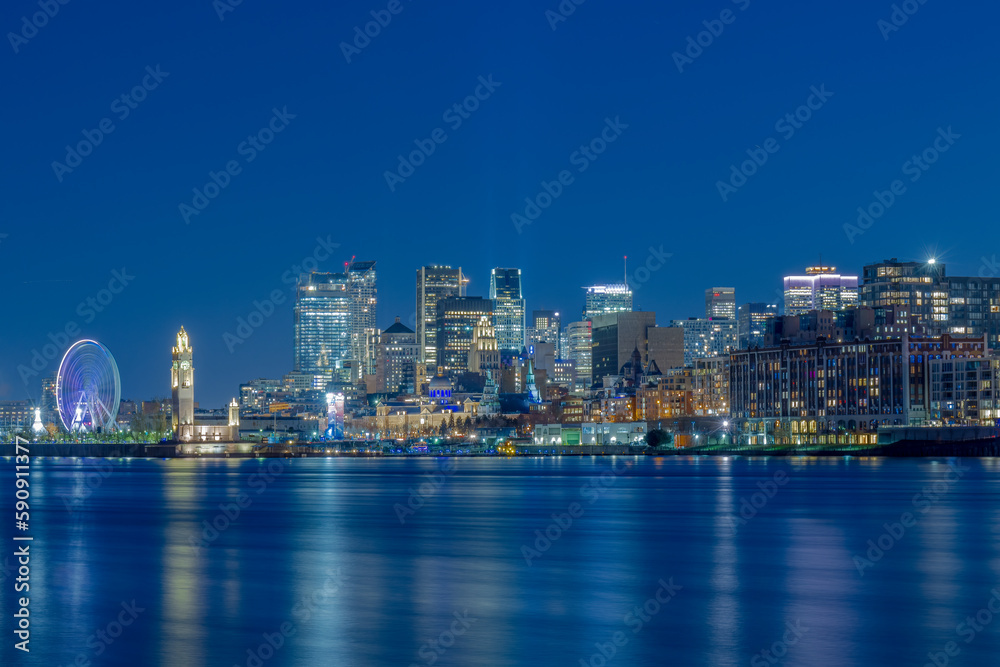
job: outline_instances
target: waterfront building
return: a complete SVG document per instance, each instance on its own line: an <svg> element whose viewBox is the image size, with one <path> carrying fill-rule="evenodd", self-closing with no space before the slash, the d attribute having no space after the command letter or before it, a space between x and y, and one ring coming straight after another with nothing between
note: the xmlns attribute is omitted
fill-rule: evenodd
<svg viewBox="0 0 1000 667"><path fill-rule="evenodd" d="M0 431L8 436L30 428L34 420L34 410L28 401L0 401Z"/></svg>
<svg viewBox="0 0 1000 667"><path fill-rule="evenodd" d="M596 285L584 288L586 292L585 300L584 319L591 320L597 315L624 312L631 312L633 307L633 293L626 283L614 284Z"/></svg>
<svg viewBox="0 0 1000 667"><path fill-rule="evenodd" d="M671 321L671 327L677 327L683 329L684 351L684 366L691 366L695 359L722 356L737 348L737 321L732 319L712 319L691 318L684 320L675 320Z"/></svg>
<svg viewBox="0 0 1000 667"><path fill-rule="evenodd" d="M897 339L835 343L819 340L814 343L735 351L730 356L730 412L745 444L874 444L878 426L918 426L927 423L929 408L928 375L931 360L953 357L984 357L987 353L985 337L956 337L947 335L939 337L911 337L907 335Z"/></svg>
<svg viewBox="0 0 1000 667"><path fill-rule="evenodd" d="M794 315L813 310L840 310L857 305L859 300L858 275L842 275L836 272L836 267L828 266L813 266L806 269L805 275L785 276L783 281L784 289L784 315Z"/></svg>
<svg viewBox="0 0 1000 667"><path fill-rule="evenodd" d="M736 319L737 315L735 292L735 288L731 287L713 287L705 290L705 317L709 319Z"/></svg>
<svg viewBox="0 0 1000 667"><path fill-rule="evenodd" d="M752 347L760 346L764 344L768 321L778 316L778 306L764 303L746 303L739 307L737 317L737 333L738 341L737 345L739 349L746 349Z"/></svg>
<svg viewBox="0 0 1000 667"><path fill-rule="evenodd" d="M520 269L496 268L491 271L489 290L490 298L493 302L493 316L492 320L499 349L519 352L524 348L526 339L525 312L526 306L523 298Z"/></svg>
<svg viewBox="0 0 1000 667"><path fill-rule="evenodd" d="M1000 359L992 356L980 357L953 357L949 354L928 360L929 371L927 387L928 419L931 424L942 425L965 425L995 427L1000 426Z"/></svg>
<svg viewBox="0 0 1000 667"><path fill-rule="evenodd" d="M453 269L449 266L430 265L417 269L416 290L416 336L420 354L419 361L426 364L432 370L438 365L437 350L437 304L440 299L464 296L468 281L463 274L461 267Z"/></svg>
<svg viewBox="0 0 1000 667"><path fill-rule="evenodd" d="M419 349L414 331L401 323L400 317L396 316L394 324L381 333L376 352L376 370L375 389L376 393L403 394L413 394L417 392L416 377L416 367Z"/></svg>
<svg viewBox="0 0 1000 667"><path fill-rule="evenodd" d="M193 349L189 336L182 326L176 337L176 343L172 350L171 381L172 398L171 403L171 424L176 440L187 443L194 442L238 442L240 421L239 404L234 397L228 407L228 419L203 423L195 419Z"/></svg>

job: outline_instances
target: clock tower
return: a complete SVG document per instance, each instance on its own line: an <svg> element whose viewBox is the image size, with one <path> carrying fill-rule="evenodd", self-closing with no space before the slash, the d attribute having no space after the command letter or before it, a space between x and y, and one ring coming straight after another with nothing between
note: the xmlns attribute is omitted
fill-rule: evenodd
<svg viewBox="0 0 1000 667"><path fill-rule="evenodd" d="M190 344L188 335L182 326L177 336L176 344L173 348L171 375L172 397L172 424L175 436L179 439L189 438L193 433L194 427L193 349Z"/></svg>

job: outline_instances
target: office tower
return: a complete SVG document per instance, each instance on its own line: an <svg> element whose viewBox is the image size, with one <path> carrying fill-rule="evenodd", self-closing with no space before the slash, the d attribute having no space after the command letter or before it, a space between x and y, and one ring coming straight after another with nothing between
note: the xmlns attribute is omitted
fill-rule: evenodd
<svg viewBox="0 0 1000 667"><path fill-rule="evenodd" d="M806 268L806 275L784 277L784 315L795 315L812 310L842 310L857 305L859 297L858 277L838 274L835 267L825 266L814 266Z"/></svg>
<svg viewBox="0 0 1000 667"><path fill-rule="evenodd" d="M705 317L717 319L736 319L736 311L735 288L729 287L713 287L705 290Z"/></svg>
<svg viewBox="0 0 1000 667"><path fill-rule="evenodd" d="M533 323L528 332L528 344L551 343L555 349L555 355L557 359L561 358L561 319L559 313L551 310L534 310L532 314Z"/></svg>
<svg viewBox="0 0 1000 667"><path fill-rule="evenodd" d="M375 261L350 262L347 270L348 294L350 298L351 336L351 357L358 362L360 375L371 375L375 373L376 345L378 341L377 316L377 277Z"/></svg>
<svg viewBox="0 0 1000 667"><path fill-rule="evenodd" d="M352 301L348 288L347 274L314 272L301 275L296 290L296 298L294 310L294 372L318 375L330 375L344 381L344 363L352 358L352 328L351 315Z"/></svg>
<svg viewBox="0 0 1000 667"><path fill-rule="evenodd" d="M437 300L436 321L437 325L436 336L436 354L437 366L444 369L445 374L453 376L466 372L468 368L469 353L472 349L476 328L485 324L492 327L493 300L478 297L450 297Z"/></svg>
<svg viewBox="0 0 1000 667"><path fill-rule="evenodd" d="M684 367L684 330L676 327L666 327L656 326L647 329L648 361L653 361L664 374L670 369Z"/></svg>
<svg viewBox="0 0 1000 667"><path fill-rule="evenodd" d="M620 312L631 312L633 305L633 293L626 284L609 284L605 285L597 285L586 288L586 296L584 318L590 320L596 315Z"/></svg>
<svg viewBox="0 0 1000 667"><path fill-rule="evenodd" d="M738 310L737 322L738 336L738 350L762 345L767 331L767 321L778 316L778 308L776 304L772 305L756 302L741 305Z"/></svg>
<svg viewBox="0 0 1000 667"><path fill-rule="evenodd" d="M426 364L430 374L434 373L438 364L437 353L437 304L440 299L465 296L465 288L468 281L463 275L461 267L454 269L448 266L434 266L421 267L417 271L416 294L416 329L417 343L420 349L420 361Z"/></svg>
<svg viewBox="0 0 1000 667"><path fill-rule="evenodd" d="M525 344L525 302L522 291L520 269L495 268L491 272L489 290L490 298L493 302L493 324L495 328L497 341L500 350L509 350L520 352Z"/></svg>
<svg viewBox="0 0 1000 667"><path fill-rule="evenodd" d="M595 315L592 321L593 352L592 361L592 380L595 384L610 375L616 375L624 364L630 359L634 350L638 348L641 361L645 364L648 357L646 328L655 327L655 312L630 312Z"/></svg>
<svg viewBox="0 0 1000 667"><path fill-rule="evenodd" d="M395 394L416 394L416 367L419 350L415 332L401 323L400 318L396 316L395 323L380 334L377 350L376 392Z"/></svg>
<svg viewBox="0 0 1000 667"><path fill-rule="evenodd" d="M592 325L592 379L595 383L610 375L617 375L625 364L631 360L637 350L642 369L654 366L662 371L683 365L683 330L655 326L655 312L636 311L628 313L615 313L595 316Z"/></svg>
<svg viewBox="0 0 1000 667"><path fill-rule="evenodd" d="M591 386L592 366L592 323L588 320L568 324L566 328L566 336L567 340L566 351L567 358L574 361L578 380L586 387Z"/></svg>
<svg viewBox="0 0 1000 667"><path fill-rule="evenodd" d="M728 319L708 319L690 318L686 320L673 320L670 326L684 328L684 366L692 366L695 359L722 356L737 348L737 321Z"/></svg>

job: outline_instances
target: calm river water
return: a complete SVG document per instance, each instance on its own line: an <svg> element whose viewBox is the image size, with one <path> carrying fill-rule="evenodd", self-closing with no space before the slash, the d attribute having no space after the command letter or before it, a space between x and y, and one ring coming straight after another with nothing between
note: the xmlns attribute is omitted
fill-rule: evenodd
<svg viewBox="0 0 1000 667"><path fill-rule="evenodd" d="M32 460L30 593L15 594L13 459L0 459L5 541L0 567L4 665L137 665L161 667L309 665L569 665L915 665L1000 665L1000 561L1000 461L812 458L565 458L538 459L82 460ZM19 595L30 595L31 654L15 650L12 615Z"/></svg>

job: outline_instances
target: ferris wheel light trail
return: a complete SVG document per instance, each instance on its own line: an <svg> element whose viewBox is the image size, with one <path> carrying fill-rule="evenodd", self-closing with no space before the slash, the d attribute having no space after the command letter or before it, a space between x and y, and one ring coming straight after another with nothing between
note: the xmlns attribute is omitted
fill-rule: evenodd
<svg viewBox="0 0 1000 667"><path fill-rule="evenodd" d="M120 378L118 368L113 356L103 344L93 340L81 340L72 345L66 352L60 364L57 375L56 388L57 408L63 425L68 432L106 432L114 429L120 400Z"/></svg>

